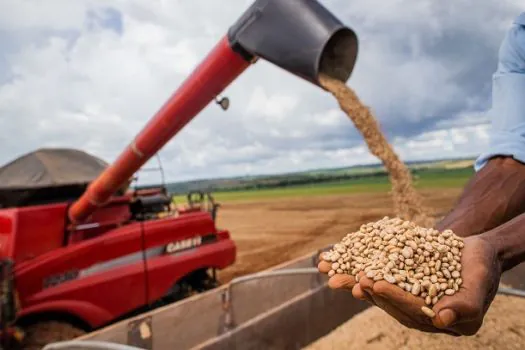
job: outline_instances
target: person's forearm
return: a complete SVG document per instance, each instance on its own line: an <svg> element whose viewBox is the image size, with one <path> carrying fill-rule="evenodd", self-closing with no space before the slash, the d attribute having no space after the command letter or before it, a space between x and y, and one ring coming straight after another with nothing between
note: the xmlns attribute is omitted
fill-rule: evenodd
<svg viewBox="0 0 525 350"><path fill-rule="evenodd" d="M497 252L500 263L501 261L502 273L525 261L525 214L522 214L510 221L498 227L479 236L489 242Z"/></svg>
<svg viewBox="0 0 525 350"><path fill-rule="evenodd" d="M435 226L438 230L443 230L449 228L459 235L465 237L480 234L499 226L525 212L525 165L509 157L499 157L491 160L471 179L451 212Z"/></svg>
<svg viewBox="0 0 525 350"><path fill-rule="evenodd" d="M498 66L492 80L492 91L491 126L489 130L490 141L486 150L482 152L476 162L476 166L479 170L470 182L454 209L437 227L439 229L450 228L459 234L466 236L476 235L498 226L525 212L525 164L525 129L525 15L520 15L507 32L501 44L498 55ZM506 155L513 157L501 157L490 160L493 156Z"/></svg>

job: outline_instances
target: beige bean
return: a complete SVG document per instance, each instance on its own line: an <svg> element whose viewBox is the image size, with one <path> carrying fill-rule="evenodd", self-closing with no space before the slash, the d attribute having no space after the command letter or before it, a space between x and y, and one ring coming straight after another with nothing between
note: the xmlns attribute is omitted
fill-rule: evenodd
<svg viewBox="0 0 525 350"><path fill-rule="evenodd" d="M419 282L416 281L413 285L412 288L411 292L412 294L417 296L417 294L418 296L421 290L421 287L419 283Z"/></svg>
<svg viewBox="0 0 525 350"><path fill-rule="evenodd" d="M412 249L413 251L417 250L418 247L417 246L416 242L415 242L412 240L408 240L407 242L406 240L406 245Z"/></svg>
<svg viewBox="0 0 525 350"><path fill-rule="evenodd" d="M367 272L366 275L367 278L374 278L375 276L378 272L377 270L371 270Z"/></svg>
<svg viewBox="0 0 525 350"><path fill-rule="evenodd" d="M436 314L435 313L433 310L425 306L422 306L421 309L424 314L431 318L435 317Z"/></svg>
<svg viewBox="0 0 525 350"><path fill-rule="evenodd" d="M421 287L426 288L424 289L429 289L431 285L431 282L428 280L423 280L425 281L421 282Z"/></svg>
<svg viewBox="0 0 525 350"><path fill-rule="evenodd" d="M388 282L388 283L395 284L396 282L396 278L390 274L385 274L384 276L384 280Z"/></svg>
<svg viewBox="0 0 525 350"><path fill-rule="evenodd" d="M414 274L413 278L416 279L422 279L424 276L425 275L421 272Z"/></svg>
<svg viewBox="0 0 525 350"><path fill-rule="evenodd" d="M376 274L373 278L374 281L378 281L383 280L383 275L381 273L377 273L379 274Z"/></svg>
<svg viewBox="0 0 525 350"><path fill-rule="evenodd" d="M432 284L429 289L429 296L433 297L437 296L438 291L435 284Z"/></svg>
<svg viewBox="0 0 525 350"><path fill-rule="evenodd" d="M404 282L406 278L402 275L398 274L394 274L394 278L396 282L396 283L403 282Z"/></svg>

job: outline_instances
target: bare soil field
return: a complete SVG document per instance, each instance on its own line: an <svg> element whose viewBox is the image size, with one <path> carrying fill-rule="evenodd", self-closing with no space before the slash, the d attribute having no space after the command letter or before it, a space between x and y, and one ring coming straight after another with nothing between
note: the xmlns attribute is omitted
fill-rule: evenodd
<svg viewBox="0 0 525 350"><path fill-rule="evenodd" d="M235 264L219 273L220 281L225 283L235 277L260 271L320 249L339 241L349 231L357 229L362 223L378 220L386 215L393 216L393 204L389 193L372 193L370 194L347 194L343 195L298 197L249 201L223 202L218 215L218 226L229 229L238 249L237 260ZM430 189L421 191L425 205L437 210L434 216L442 216L451 208L462 189Z"/></svg>

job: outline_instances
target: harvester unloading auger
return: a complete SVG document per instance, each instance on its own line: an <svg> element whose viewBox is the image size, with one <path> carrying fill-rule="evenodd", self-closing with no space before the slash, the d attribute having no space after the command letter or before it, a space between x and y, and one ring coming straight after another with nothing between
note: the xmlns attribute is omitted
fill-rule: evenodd
<svg viewBox="0 0 525 350"><path fill-rule="evenodd" d="M358 49L357 37L353 30L344 25L317 0L257 0L252 5L229 30L207 56L110 167L93 182L82 197L69 208L68 217L73 225L84 221L99 207L143 165L203 109L252 64L260 58L264 59L289 72L318 86L320 72L342 81L348 80L354 67Z"/></svg>

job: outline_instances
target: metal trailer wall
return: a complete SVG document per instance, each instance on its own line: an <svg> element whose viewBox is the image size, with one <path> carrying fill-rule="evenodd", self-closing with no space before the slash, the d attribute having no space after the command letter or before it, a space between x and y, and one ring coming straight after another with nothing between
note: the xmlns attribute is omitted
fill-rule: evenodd
<svg viewBox="0 0 525 350"><path fill-rule="evenodd" d="M77 340L105 341L136 346L145 349L163 350L168 349L204 349L208 350L237 349L299 349L320 338L368 307L366 303L354 299L350 293L330 290L327 286L327 278L318 274L310 275L284 276L253 280L240 284L233 285L228 299L228 285L187 299L178 303L161 308L121 322L79 338ZM274 271L298 268L316 268L318 253L314 253L270 269ZM504 274L502 282L516 288L525 289L525 263Z"/></svg>
<svg viewBox="0 0 525 350"><path fill-rule="evenodd" d="M79 338L78 340L97 340L137 346L146 349L212 349L259 348L272 349L299 348L328 333L354 314L366 308L366 304L355 300L347 293L334 293L326 286L327 278L319 274L285 276L257 279L233 285L229 295L228 284L216 289L120 322ZM278 270L304 268L315 268L317 264L318 252L275 266L272 270Z"/></svg>

